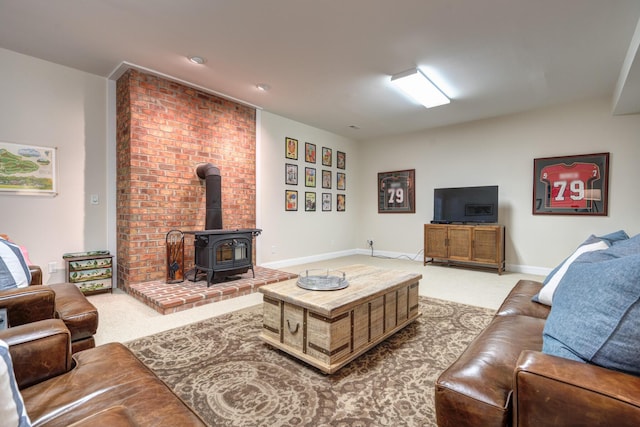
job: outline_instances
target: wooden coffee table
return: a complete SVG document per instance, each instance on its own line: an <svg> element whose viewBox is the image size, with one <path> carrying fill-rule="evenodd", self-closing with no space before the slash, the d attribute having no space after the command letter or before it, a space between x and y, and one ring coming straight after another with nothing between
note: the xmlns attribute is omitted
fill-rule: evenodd
<svg viewBox="0 0 640 427"><path fill-rule="evenodd" d="M261 340L329 374L334 372L419 317L418 302L419 281L423 275L403 271L382 269L363 265L353 265L338 269L345 272L349 286L345 289L329 291L313 291L300 288L296 279L264 286L258 289L264 294L263 301L264 316Z"/></svg>

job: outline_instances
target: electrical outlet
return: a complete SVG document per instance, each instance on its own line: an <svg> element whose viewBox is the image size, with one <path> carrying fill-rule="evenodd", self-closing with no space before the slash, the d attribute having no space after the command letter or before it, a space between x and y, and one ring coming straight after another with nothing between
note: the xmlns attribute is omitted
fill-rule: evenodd
<svg viewBox="0 0 640 427"><path fill-rule="evenodd" d="M373 245L374 241L372 240L367 240L367 243L369 247L373 247Z"/></svg>

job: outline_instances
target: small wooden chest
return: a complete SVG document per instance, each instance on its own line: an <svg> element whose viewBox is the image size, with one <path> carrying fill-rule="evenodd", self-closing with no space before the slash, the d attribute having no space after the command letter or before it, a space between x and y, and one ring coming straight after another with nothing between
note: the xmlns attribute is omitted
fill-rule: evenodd
<svg viewBox="0 0 640 427"><path fill-rule="evenodd" d="M264 318L261 336L262 340L327 373L334 372L419 317L418 297L420 274L391 270L386 270L363 265L354 265L342 268L350 285L345 289L330 291L312 291L298 287L295 279L261 287L259 291L264 294L263 301Z"/></svg>

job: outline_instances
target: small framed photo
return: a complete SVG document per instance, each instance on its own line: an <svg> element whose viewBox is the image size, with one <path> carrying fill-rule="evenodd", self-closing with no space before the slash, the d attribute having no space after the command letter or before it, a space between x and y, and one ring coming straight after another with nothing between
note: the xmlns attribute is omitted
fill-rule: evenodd
<svg viewBox="0 0 640 427"><path fill-rule="evenodd" d="M297 211L298 209L298 191L294 190L285 190L285 211Z"/></svg>
<svg viewBox="0 0 640 427"><path fill-rule="evenodd" d="M311 143L306 142L305 145L305 161L309 163L316 163L316 145Z"/></svg>
<svg viewBox="0 0 640 427"><path fill-rule="evenodd" d="M378 173L378 213L415 213L415 169L407 170Z"/></svg>
<svg viewBox="0 0 640 427"><path fill-rule="evenodd" d="M330 193L322 193L322 211L331 211L332 209L332 194Z"/></svg>
<svg viewBox="0 0 640 427"><path fill-rule="evenodd" d="M314 192L305 192L305 211L316 211L316 193Z"/></svg>
<svg viewBox="0 0 640 427"><path fill-rule="evenodd" d="M332 165L332 148L322 147L322 165L325 166L331 167Z"/></svg>
<svg viewBox="0 0 640 427"><path fill-rule="evenodd" d="M336 159L337 168L342 169L346 169L346 153L339 151L337 151L337 161Z"/></svg>
<svg viewBox="0 0 640 427"><path fill-rule="evenodd" d="M285 139L285 157L289 159L297 160L298 158L298 141L299 140L287 137Z"/></svg>
<svg viewBox="0 0 640 427"><path fill-rule="evenodd" d="M609 153L592 154L542 158L534 159L533 194L532 214L537 215L577 215L606 216L608 212L608 191Z"/></svg>
<svg viewBox="0 0 640 427"><path fill-rule="evenodd" d="M316 187L316 170L315 168L305 167L305 186L308 187Z"/></svg>
<svg viewBox="0 0 640 427"><path fill-rule="evenodd" d="M346 175L347 174L338 172L336 175L337 175L337 184L336 188L339 190L346 190Z"/></svg>
<svg viewBox="0 0 640 427"><path fill-rule="evenodd" d="M331 183L332 175L331 171L327 170L323 170L322 173L322 188L329 189L331 189Z"/></svg>
<svg viewBox="0 0 640 427"><path fill-rule="evenodd" d="M285 184L290 185L297 185L298 183L298 166L295 164L291 164L287 163L286 165L285 163Z"/></svg>
<svg viewBox="0 0 640 427"><path fill-rule="evenodd" d="M337 194L337 200L336 204L337 208L337 211L341 212L346 210L346 195L344 194Z"/></svg>

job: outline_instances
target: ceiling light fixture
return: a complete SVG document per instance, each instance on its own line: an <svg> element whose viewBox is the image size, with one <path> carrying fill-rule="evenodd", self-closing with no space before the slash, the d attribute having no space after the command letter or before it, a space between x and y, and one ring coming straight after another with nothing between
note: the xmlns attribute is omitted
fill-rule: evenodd
<svg viewBox="0 0 640 427"><path fill-rule="evenodd" d="M200 65L204 64L206 61L206 59L200 56L190 56L189 59L192 63Z"/></svg>
<svg viewBox="0 0 640 427"><path fill-rule="evenodd" d="M270 85L269 85L265 83L258 83L260 84L256 84L256 88L261 91L265 92L271 89Z"/></svg>
<svg viewBox="0 0 640 427"><path fill-rule="evenodd" d="M416 100L427 108L430 108L450 103L450 99L418 68L414 68L401 73L396 74L391 77L391 82L406 94Z"/></svg>

